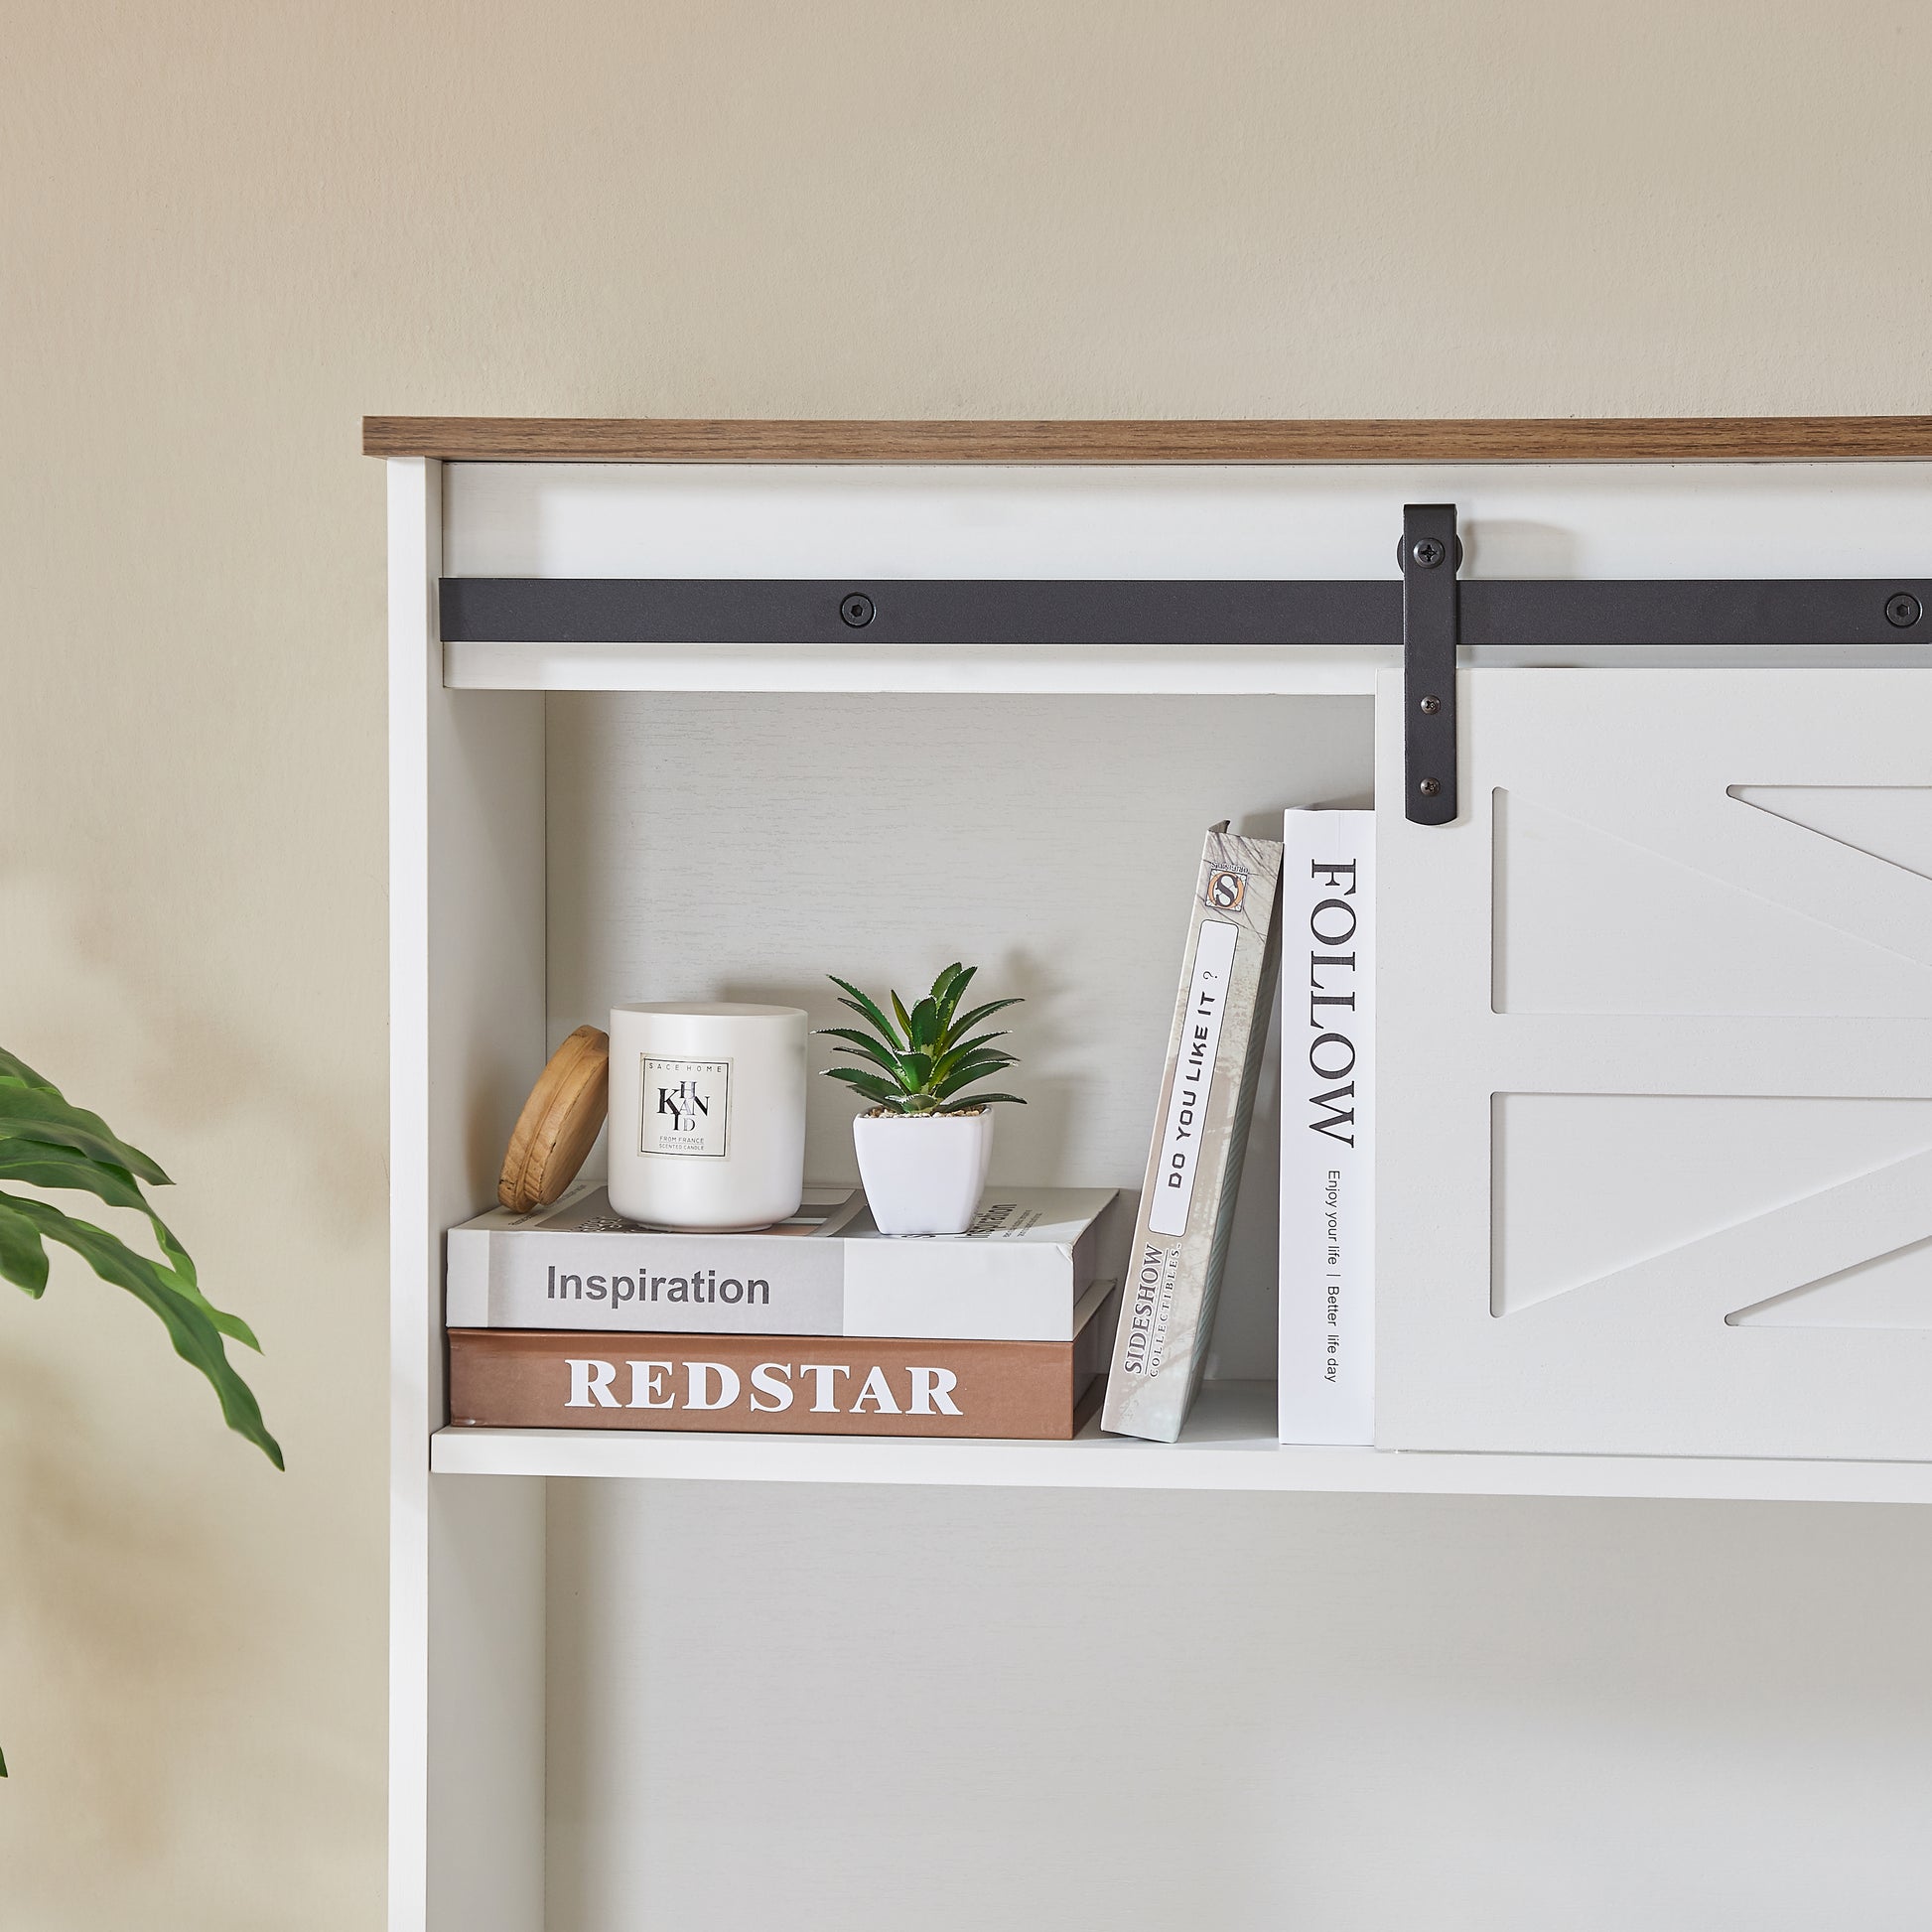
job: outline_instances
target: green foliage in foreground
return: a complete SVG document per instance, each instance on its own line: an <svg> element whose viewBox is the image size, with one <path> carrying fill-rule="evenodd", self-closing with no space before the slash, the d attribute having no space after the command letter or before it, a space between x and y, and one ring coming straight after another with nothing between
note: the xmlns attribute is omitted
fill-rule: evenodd
<svg viewBox="0 0 1932 1932"><path fill-rule="evenodd" d="M989 1043L1007 1035L998 1031L972 1035L972 1029L997 1012L1022 1002L1017 999L998 1000L959 1014L960 999L978 969L954 963L937 976L929 993L908 1010L897 991L889 994L893 1017L854 984L829 975L842 992L840 1003L867 1021L870 1031L842 1027L819 1031L844 1042L835 1049L865 1063L824 1069L827 1076L856 1090L877 1107L897 1115L959 1114L1000 1102L1026 1103L1010 1093L963 1091L973 1083L1018 1062L1016 1056Z"/></svg>
<svg viewBox="0 0 1932 1932"><path fill-rule="evenodd" d="M160 1318L178 1354L208 1379L229 1426L261 1449L279 1470L283 1452L266 1428L256 1398L226 1358L223 1336L260 1349L246 1322L210 1305L199 1286L194 1261L145 1198L140 1183L168 1184L170 1178L149 1157L118 1138L98 1116L71 1105L48 1079L0 1048L0 1182L10 1180L49 1190L74 1190L146 1216L164 1260L152 1260L104 1230L37 1198L0 1188L0 1276L38 1300L49 1281L48 1239L77 1253L101 1280L129 1292Z"/></svg>

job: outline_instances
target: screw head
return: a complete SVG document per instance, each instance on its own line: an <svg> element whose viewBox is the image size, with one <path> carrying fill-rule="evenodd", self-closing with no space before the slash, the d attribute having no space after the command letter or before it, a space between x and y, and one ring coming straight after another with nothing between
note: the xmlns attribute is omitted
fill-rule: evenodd
<svg viewBox="0 0 1932 1932"><path fill-rule="evenodd" d="M1419 784L1419 791L1423 797L1434 798L1441 794L1442 787L1440 781L1432 777L1424 777Z"/></svg>
<svg viewBox="0 0 1932 1932"><path fill-rule="evenodd" d="M1434 569L1442 563L1446 554L1446 547L1441 541L1433 538L1422 538L1414 544L1412 554L1418 566L1425 569Z"/></svg>
<svg viewBox="0 0 1932 1932"><path fill-rule="evenodd" d="M1922 610L1919 600L1910 593L1900 592L1889 597L1884 607L1884 614L1888 622L1895 627L1904 628L1913 626L1920 621Z"/></svg>
<svg viewBox="0 0 1932 1932"><path fill-rule="evenodd" d="M842 621L850 627L863 627L871 622L875 615L875 608L871 599L863 593L851 593L843 599L839 608Z"/></svg>
<svg viewBox="0 0 1932 1932"><path fill-rule="evenodd" d="M1439 714L1442 708L1441 700L1434 696L1426 696L1420 700L1419 707L1423 714L1433 716Z"/></svg>

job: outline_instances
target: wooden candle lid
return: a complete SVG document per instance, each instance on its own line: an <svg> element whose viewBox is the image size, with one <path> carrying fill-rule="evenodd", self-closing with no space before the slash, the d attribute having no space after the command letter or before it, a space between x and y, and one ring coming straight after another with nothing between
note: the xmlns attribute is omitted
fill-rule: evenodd
<svg viewBox="0 0 1932 1932"><path fill-rule="evenodd" d="M502 1206L521 1213L555 1201L578 1173L605 1122L608 1102L609 1039L605 1032L583 1025L569 1035L546 1064L524 1104L512 1134L499 1177L498 1198Z"/></svg>

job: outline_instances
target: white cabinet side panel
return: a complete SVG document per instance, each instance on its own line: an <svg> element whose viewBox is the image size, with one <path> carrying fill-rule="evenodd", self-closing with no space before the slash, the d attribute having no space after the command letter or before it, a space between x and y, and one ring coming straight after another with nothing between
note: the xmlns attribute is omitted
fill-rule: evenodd
<svg viewBox="0 0 1932 1932"><path fill-rule="evenodd" d="M541 1617L520 1616L463 1584L484 1561L541 1569L541 1485L507 1484L457 1509L448 1480L429 1475L429 1436L445 1419L441 1302L441 1231L489 1203L509 1125L543 1057L542 698L536 696L451 693L443 688L436 617L442 514L439 466L418 459L389 465L390 624L392 1358L390 1921L392 1932L528 1932L541 1894ZM528 1597L512 1578L510 1604Z"/></svg>
<svg viewBox="0 0 1932 1932"><path fill-rule="evenodd" d="M1927 813L1932 676L1922 671L1486 671L1464 674L1460 817L1442 829L1381 816L1383 1080L1377 1443L1389 1448L1619 1453L1909 1458L1932 1451L1932 813ZM1382 795L1401 796L1401 688L1382 691Z"/></svg>

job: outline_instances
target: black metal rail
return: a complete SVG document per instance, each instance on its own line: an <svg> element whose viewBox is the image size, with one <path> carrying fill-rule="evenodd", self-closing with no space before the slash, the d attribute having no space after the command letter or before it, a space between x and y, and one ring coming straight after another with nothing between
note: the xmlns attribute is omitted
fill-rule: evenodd
<svg viewBox="0 0 1932 1932"><path fill-rule="evenodd" d="M1423 824L1449 823L1457 814L1454 665L1458 646L1564 651L1615 647L1877 646L1932 643L1932 579L1461 580L1454 505L1416 505L1406 509L1398 578L1385 581L444 578L441 585L441 636L451 642L755 644L1296 646L1406 648L1407 816Z"/></svg>
<svg viewBox="0 0 1932 1932"><path fill-rule="evenodd" d="M1402 581L877 580L449 578L442 582L442 636L458 642L659 643L875 643L887 645L1301 645L1397 647L1404 642ZM1886 614L1901 597L1921 614L1932 602L1932 580L1725 580L1525 581L1452 579L1458 593L1461 645L1566 649L1601 646L1769 645L1868 645L1932 641L1932 624L1919 614L1901 624ZM840 614L860 602L872 615L853 623Z"/></svg>

